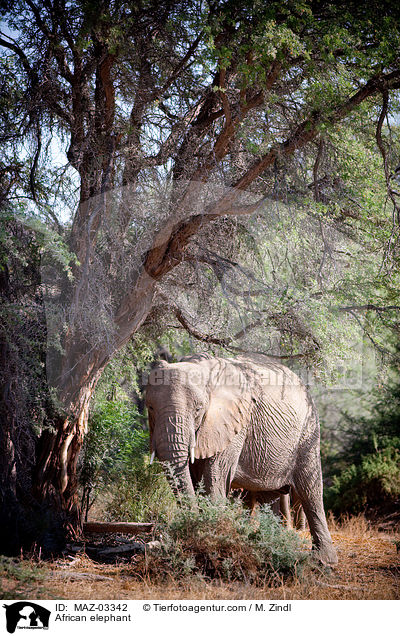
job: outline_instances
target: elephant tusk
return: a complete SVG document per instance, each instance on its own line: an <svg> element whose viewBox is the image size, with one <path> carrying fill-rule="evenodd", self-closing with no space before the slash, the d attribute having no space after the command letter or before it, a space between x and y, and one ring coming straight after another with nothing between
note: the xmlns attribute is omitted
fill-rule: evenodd
<svg viewBox="0 0 400 636"><path fill-rule="evenodd" d="M155 458L155 452L153 449L153 452L151 454L150 461L150 465L152 464Z"/></svg>
<svg viewBox="0 0 400 636"><path fill-rule="evenodd" d="M195 453L195 451L194 447L193 446L190 450L190 460L193 465L195 458L194 451Z"/></svg>

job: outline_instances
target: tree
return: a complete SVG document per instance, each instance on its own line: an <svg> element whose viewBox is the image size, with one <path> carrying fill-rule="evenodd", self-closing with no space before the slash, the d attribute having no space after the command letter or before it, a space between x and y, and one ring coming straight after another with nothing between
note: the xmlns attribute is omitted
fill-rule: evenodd
<svg viewBox="0 0 400 636"><path fill-rule="evenodd" d="M87 426L89 404L99 378L111 358L143 325L156 319L161 306L160 287L190 262L220 280L233 261L196 245L196 239L219 233L227 244L234 245L237 234L234 219L259 211L267 193L275 200L282 198L315 203L315 214L328 214L335 225L367 223L344 185L339 189L327 167L335 151L333 132L349 128L354 139L360 120L376 119L376 140L383 159L384 182L394 213L390 258L395 258L398 212L385 120L397 105L391 94L400 87L400 69L397 48L400 15L396 3L336 3L307 1L269 2L177 2L148 0L134 3L49 0L9 1L5 15L10 31L2 33L4 74L13 69L14 91L20 93L20 111L11 111L16 133L13 139L2 139L10 146L29 136L33 149L29 177L31 194L45 220L61 232L71 254L70 267L54 268L54 262L43 262L50 346L47 370L59 402L57 421L42 430L35 469L35 497L41 501L54 502L73 519L78 520L76 464ZM70 179L78 183L79 199L70 224L63 225L52 208L45 204L46 191L61 183L60 175L48 172L41 154L45 140L49 149L52 135L66 140ZM174 307L176 319L198 337L183 312ZM296 336L313 340L299 325ZM278 328L289 330L286 322L278 319Z"/></svg>

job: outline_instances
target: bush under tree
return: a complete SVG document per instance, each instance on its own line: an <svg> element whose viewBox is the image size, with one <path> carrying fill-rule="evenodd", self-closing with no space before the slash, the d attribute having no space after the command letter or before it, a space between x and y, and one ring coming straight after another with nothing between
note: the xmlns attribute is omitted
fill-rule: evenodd
<svg viewBox="0 0 400 636"><path fill-rule="evenodd" d="M212 501L208 496L199 495L194 506L192 502L182 501L169 523L158 524L157 529L163 539L159 549L148 554L137 556L133 569L133 574L142 577L148 577L152 582L195 577L205 580L243 581L256 585L279 583L283 579L301 575L305 566L310 564L308 549L298 534L285 528L267 505L261 507L254 517L237 501Z"/></svg>

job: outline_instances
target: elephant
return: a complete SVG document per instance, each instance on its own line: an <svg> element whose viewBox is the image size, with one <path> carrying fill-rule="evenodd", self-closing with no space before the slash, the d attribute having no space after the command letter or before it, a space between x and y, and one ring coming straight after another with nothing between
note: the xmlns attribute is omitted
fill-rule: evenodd
<svg viewBox="0 0 400 636"><path fill-rule="evenodd" d="M294 528L297 530L306 530L306 517L299 497L293 487L291 487L289 492L281 491L278 498L272 507L273 511L282 518L288 528ZM256 506L259 502L259 496L255 492L254 505Z"/></svg>
<svg viewBox="0 0 400 636"><path fill-rule="evenodd" d="M291 528L292 523L297 530L306 530L306 516L299 497L296 491L292 487L289 494L285 495L286 501L284 502L281 501L281 509L288 520L288 524ZM292 520L290 508L290 499L291 499L293 515L293 520Z"/></svg>
<svg viewBox="0 0 400 636"><path fill-rule="evenodd" d="M227 497L231 488L241 488L254 493L264 501L272 500L281 493L288 494L290 487L295 490L307 518L312 538L314 552L322 563L333 566L337 563L337 557L327 525L323 504L323 491L320 455L320 433L317 411L307 388L296 374L275 359L258 356L242 356L235 358L219 358L204 353L183 358L177 363L161 362L150 371L146 388L146 404L148 413L152 456L165 463L177 491L194 498L196 485L202 480L207 494L214 498Z"/></svg>
<svg viewBox="0 0 400 636"><path fill-rule="evenodd" d="M298 530L306 530L306 517L300 500L295 490L292 487L288 493L286 488L278 492L272 493L258 492L240 491L240 497L245 504L251 509L251 514L253 517L259 504L269 503L274 513L283 519L288 528L294 527ZM274 498L271 500L272 494Z"/></svg>

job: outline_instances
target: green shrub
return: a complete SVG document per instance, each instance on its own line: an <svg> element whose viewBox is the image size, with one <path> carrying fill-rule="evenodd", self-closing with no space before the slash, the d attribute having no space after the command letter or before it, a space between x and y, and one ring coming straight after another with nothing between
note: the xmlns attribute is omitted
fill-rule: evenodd
<svg viewBox="0 0 400 636"><path fill-rule="evenodd" d="M244 581L259 585L300 574L309 559L303 540L294 532L286 529L268 506L263 506L254 517L250 517L249 511L244 509L241 503L236 501L225 501L215 502L200 494L197 498L197 505L186 501L176 510L170 523L161 525L162 545L159 551L137 557L135 568L136 575L147 576L152 580L179 579L183 577L195 577L207 580L212 579L220 579L226 581Z"/></svg>
<svg viewBox="0 0 400 636"><path fill-rule="evenodd" d="M128 521L151 521L169 517L170 508L176 505L171 489L159 464L149 465L149 432L143 429L143 417L138 412L136 406L124 401L114 401L100 400L91 414L89 432L85 440L83 457L80 474L80 480L83 492L83 508L88 509L97 497L103 500L102 515L105 521L121 520Z"/></svg>
<svg viewBox="0 0 400 636"><path fill-rule="evenodd" d="M109 521L133 521L142 522L168 520L177 504L169 485L159 464L148 466L148 458L139 456L126 473L120 476L119 480L114 482L113 486L108 490L109 498L104 511L104 520Z"/></svg>
<svg viewBox="0 0 400 636"><path fill-rule="evenodd" d="M389 445L387 448L362 456L359 464L351 464L338 475L334 476L332 486L326 490L326 506L338 514L346 512L351 513L360 513L369 508L381 508L388 504L393 503L400 497L400 454L399 449Z"/></svg>

